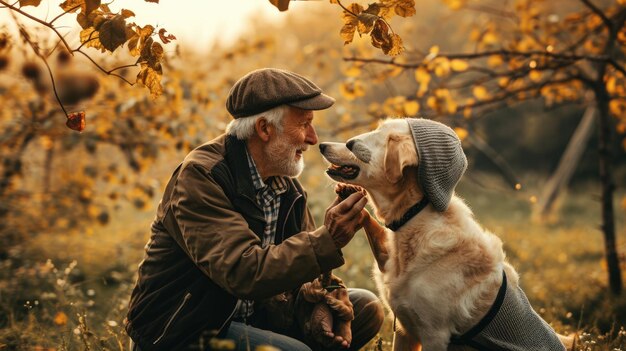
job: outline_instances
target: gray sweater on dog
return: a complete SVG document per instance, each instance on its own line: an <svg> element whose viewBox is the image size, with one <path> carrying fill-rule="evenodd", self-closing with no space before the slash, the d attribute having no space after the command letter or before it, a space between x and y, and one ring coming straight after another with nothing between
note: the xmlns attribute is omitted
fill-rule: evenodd
<svg viewBox="0 0 626 351"><path fill-rule="evenodd" d="M495 302L488 314L473 328L461 336L452 338L452 344L467 345L482 351L494 350L521 351L562 351L566 350L559 340L555 332L532 308L525 294L521 288L514 288L507 284L506 276L503 271L503 283Z"/></svg>

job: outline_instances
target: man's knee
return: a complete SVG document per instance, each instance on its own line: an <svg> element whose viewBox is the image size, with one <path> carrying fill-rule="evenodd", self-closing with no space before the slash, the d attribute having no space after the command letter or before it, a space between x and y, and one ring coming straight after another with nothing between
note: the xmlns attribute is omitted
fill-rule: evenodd
<svg viewBox="0 0 626 351"><path fill-rule="evenodd" d="M383 323L385 315L383 304L374 293L364 289L349 289L349 296L354 308L355 318L352 325L357 324L361 330L366 330L375 335L380 329Z"/></svg>

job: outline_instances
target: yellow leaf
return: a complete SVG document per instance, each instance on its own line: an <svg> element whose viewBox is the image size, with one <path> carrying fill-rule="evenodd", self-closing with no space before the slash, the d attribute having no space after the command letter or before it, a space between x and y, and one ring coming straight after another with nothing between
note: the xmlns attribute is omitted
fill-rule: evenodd
<svg viewBox="0 0 626 351"><path fill-rule="evenodd" d="M288 9L289 3L290 0L269 0L271 4L278 8L280 12L285 11Z"/></svg>
<svg viewBox="0 0 626 351"><path fill-rule="evenodd" d="M432 46L429 51L429 55L430 54L435 56L438 55L438 54L440 50L439 46L435 45L436 46Z"/></svg>
<svg viewBox="0 0 626 351"><path fill-rule="evenodd" d="M39 5L41 2L41 0L19 0L20 7L29 6L39 6Z"/></svg>
<svg viewBox="0 0 626 351"><path fill-rule="evenodd" d="M357 24L357 28L359 32L359 33L363 34L368 33L373 29L374 23L378 18L378 16L364 12L361 12L357 17L358 22Z"/></svg>
<svg viewBox="0 0 626 351"><path fill-rule="evenodd" d="M391 37L391 48L384 54L388 54L390 56L396 56L400 54L404 51L402 40L400 36L396 34L392 34ZM383 46L383 52L385 48Z"/></svg>
<svg viewBox="0 0 626 351"><path fill-rule="evenodd" d="M616 91L616 80L615 76L611 76L607 79L606 86L607 92L610 94L614 94Z"/></svg>
<svg viewBox="0 0 626 351"><path fill-rule="evenodd" d="M67 324L68 320L68 319L67 315L63 312L57 312L53 320L53 321L56 325L63 326Z"/></svg>
<svg viewBox="0 0 626 351"><path fill-rule="evenodd" d="M346 24L341 28L340 32L340 36L344 41L344 45L346 45L352 42L353 40L354 34L356 30L356 26L352 24Z"/></svg>
<svg viewBox="0 0 626 351"><path fill-rule="evenodd" d="M59 6L66 12L72 13L78 10L79 9L84 8L86 7L85 2L84 0L67 0L62 3Z"/></svg>
<svg viewBox="0 0 626 351"><path fill-rule="evenodd" d="M450 72L450 62L447 58L443 57L437 57L433 62L433 64L435 68L435 75L438 77L442 77L447 76Z"/></svg>
<svg viewBox="0 0 626 351"><path fill-rule="evenodd" d="M454 130L457 135L462 142L468 135L469 134L467 130L463 128L459 127L455 127Z"/></svg>
<svg viewBox="0 0 626 351"><path fill-rule="evenodd" d="M255 348L255 351L279 351L281 350L273 346L267 345L260 345Z"/></svg>
<svg viewBox="0 0 626 351"><path fill-rule="evenodd" d="M473 95L479 100L485 100L489 98L489 94L487 89L483 86L478 85L473 88Z"/></svg>
<svg viewBox="0 0 626 351"><path fill-rule="evenodd" d="M463 7L464 4L465 6L465 0L444 0L445 4L452 10L457 10Z"/></svg>
<svg viewBox="0 0 626 351"><path fill-rule="evenodd" d="M347 100L353 100L361 96L365 95L365 91L362 83L358 80L354 81L350 80L344 82L339 86L340 92Z"/></svg>
<svg viewBox="0 0 626 351"><path fill-rule="evenodd" d="M498 39L497 35L492 32L487 32L482 38L482 43L486 45L491 45L496 44L498 43Z"/></svg>
<svg viewBox="0 0 626 351"><path fill-rule="evenodd" d="M616 117L624 116L625 113L626 115L626 102L625 102L621 100L616 100L614 99L609 102L609 110L612 115Z"/></svg>
<svg viewBox="0 0 626 351"><path fill-rule="evenodd" d="M427 105L432 109L436 109L437 107L437 98L433 97L435 96L429 96L427 100Z"/></svg>
<svg viewBox="0 0 626 351"><path fill-rule="evenodd" d="M400 1L396 2L396 6L395 6L394 10L396 14L402 17L408 17L412 16L416 13L414 0L403 0L405 1Z"/></svg>
<svg viewBox="0 0 626 351"><path fill-rule="evenodd" d="M80 32L80 39L81 43L83 43L85 47L92 47L100 50L104 53L105 49L100 42L99 37L99 32L93 27L88 27Z"/></svg>
<svg viewBox="0 0 626 351"><path fill-rule="evenodd" d="M466 61L458 59L453 59L450 63L451 68L455 71L460 72L467 70L469 68L469 64Z"/></svg>
<svg viewBox="0 0 626 351"><path fill-rule="evenodd" d="M142 68L137 76L137 83L141 83L149 89L153 98L155 98L162 94L162 88L160 83L161 81L162 73L146 64L141 64Z"/></svg>
<svg viewBox="0 0 626 351"><path fill-rule="evenodd" d="M350 77L357 77L361 74L361 70L360 67L353 65L351 66L343 72L345 76Z"/></svg>
<svg viewBox="0 0 626 351"><path fill-rule="evenodd" d="M420 107L418 102L413 100L404 103L404 111L407 116L415 116L418 112Z"/></svg>
<svg viewBox="0 0 626 351"><path fill-rule="evenodd" d="M626 210L626 196L624 197L623 197L621 205L622 207L622 209ZM624 146L626 149L626 139L623 140Z"/></svg>
<svg viewBox="0 0 626 351"><path fill-rule="evenodd" d="M472 112L472 108L470 106L466 106L463 111L463 114L464 118L468 119L471 118Z"/></svg>
<svg viewBox="0 0 626 351"><path fill-rule="evenodd" d="M493 55L489 56L487 63L490 67L496 67L502 65L504 61L503 60L501 56L502 55Z"/></svg>
<svg viewBox="0 0 626 351"><path fill-rule="evenodd" d="M134 17L135 15L135 13L133 11L125 9L122 9L121 11L121 15L125 18Z"/></svg>
<svg viewBox="0 0 626 351"><path fill-rule="evenodd" d="M541 71L533 70L531 70L529 74L529 78L534 82L537 82L541 80L542 76L542 75Z"/></svg>
<svg viewBox="0 0 626 351"><path fill-rule="evenodd" d="M427 83L429 82L431 78L429 73L426 68L422 67L419 67L415 72L415 78L417 82L421 84L422 83L426 82Z"/></svg>
<svg viewBox="0 0 626 351"><path fill-rule="evenodd" d="M41 145L42 148L46 150L50 150L54 145L53 139L46 135L42 135L39 139L39 141Z"/></svg>

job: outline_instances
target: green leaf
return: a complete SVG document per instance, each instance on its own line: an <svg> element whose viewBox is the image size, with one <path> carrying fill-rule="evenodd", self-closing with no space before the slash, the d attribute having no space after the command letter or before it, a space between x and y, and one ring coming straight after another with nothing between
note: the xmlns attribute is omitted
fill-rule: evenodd
<svg viewBox="0 0 626 351"><path fill-rule="evenodd" d="M118 15L111 19L106 21L100 26L99 31L99 38L101 43L103 47L109 51L113 52L116 48L125 43L127 39L126 34L126 23L124 18L122 15Z"/></svg>

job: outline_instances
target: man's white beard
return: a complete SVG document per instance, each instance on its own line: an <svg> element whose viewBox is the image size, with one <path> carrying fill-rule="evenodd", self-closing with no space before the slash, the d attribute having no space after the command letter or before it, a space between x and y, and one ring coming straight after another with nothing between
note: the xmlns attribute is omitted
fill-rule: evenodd
<svg viewBox="0 0 626 351"><path fill-rule="evenodd" d="M298 161L295 157L297 149L305 150L309 145L296 146L289 142L287 138L280 134L274 141L270 142L265 152L266 154L266 159L270 161L274 170L278 175L292 177L298 177L302 172L304 168L303 154Z"/></svg>

